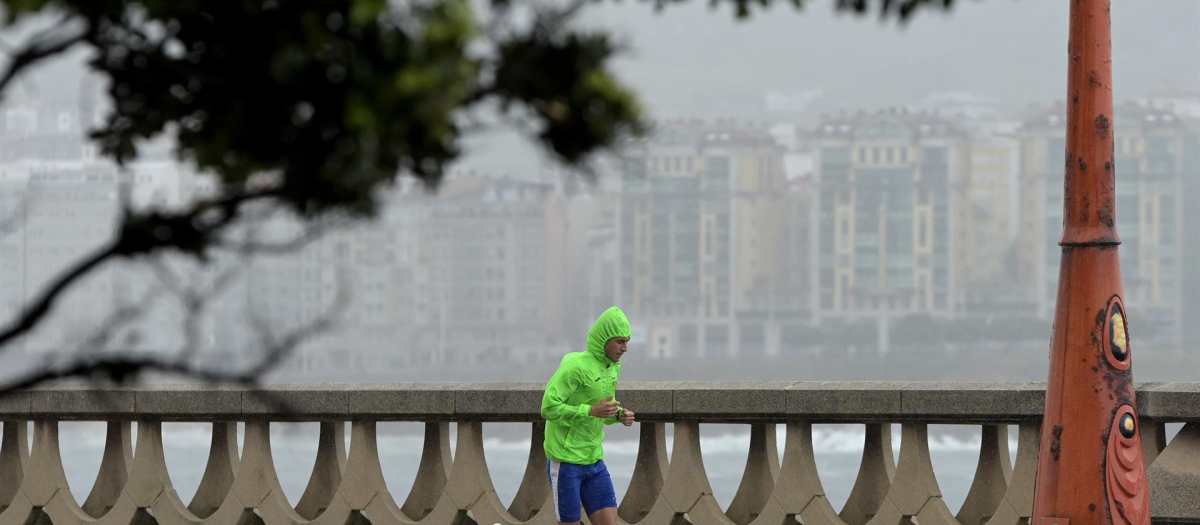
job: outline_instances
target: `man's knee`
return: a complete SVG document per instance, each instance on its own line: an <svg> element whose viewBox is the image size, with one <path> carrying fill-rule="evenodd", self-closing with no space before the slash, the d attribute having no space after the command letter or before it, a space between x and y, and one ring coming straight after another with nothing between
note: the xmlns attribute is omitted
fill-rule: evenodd
<svg viewBox="0 0 1200 525"><path fill-rule="evenodd" d="M607 507L596 511L588 516L592 525L616 525L617 519L617 508L613 507Z"/></svg>

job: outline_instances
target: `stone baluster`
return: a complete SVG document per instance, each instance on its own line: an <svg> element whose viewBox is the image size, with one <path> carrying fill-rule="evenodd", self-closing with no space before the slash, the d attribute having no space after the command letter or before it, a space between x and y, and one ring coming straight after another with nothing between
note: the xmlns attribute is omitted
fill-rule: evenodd
<svg viewBox="0 0 1200 525"><path fill-rule="evenodd" d="M97 517L105 515L115 504L124 488L133 460L131 422L107 422L106 442L101 465L96 479L86 501L81 508L88 515Z"/></svg>
<svg viewBox="0 0 1200 525"><path fill-rule="evenodd" d="M270 423L266 421L247 421L245 425L242 459L239 464L233 485L232 492L239 500L251 507L257 507L259 516L269 525L279 523L297 523L305 521L289 503L281 488L274 465L270 436Z"/></svg>
<svg viewBox="0 0 1200 525"><path fill-rule="evenodd" d="M1164 421L1142 417L1139 422L1144 462L1147 467L1151 466L1166 447L1166 430Z"/></svg>
<svg viewBox="0 0 1200 525"><path fill-rule="evenodd" d="M212 431L209 454L206 465L196 492L187 509L198 518L208 518L217 510L230 493L237 466L240 462L238 449L237 422L214 422L212 426Z"/></svg>
<svg viewBox="0 0 1200 525"><path fill-rule="evenodd" d="M893 477L896 469L892 443L891 424L877 423L867 423L865 427L863 454L855 483L845 505L838 516L849 525L864 525L872 519L881 507L891 487Z"/></svg>
<svg viewBox="0 0 1200 525"><path fill-rule="evenodd" d="M748 525L759 516L774 492L776 479L780 469L776 436L776 428L775 424L756 423L751 425L751 436L745 469L738 489L726 513L730 520L739 525Z"/></svg>
<svg viewBox="0 0 1200 525"><path fill-rule="evenodd" d="M817 467L812 435L813 427L809 422L792 422L787 424L785 448L783 461L772 500L764 509L759 521L770 518L764 522L773 525L800 517L804 523L811 525L844 525L844 521L839 518L827 498Z"/></svg>
<svg viewBox="0 0 1200 525"><path fill-rule="evenodd" d="M640 429L639 446L633 474L624 497L619 506L618 515L625 523L640 523L649 514L659 501L669 466L666 442L665 423L651 422L638 423ZM657 504L661 508L666 508L665 502Z"/></svg>
<svg viewBox="0 0 1200 525"><path fill-rule="evenodd" d="M666 522L680 522L684 520L694 525L733 525L714 497L704 463L699 437L699 423L695 421L675 422L672 454L666 482L663 488L664 502L672 515ZM653 508L650 515L656 515ZM665 521L654 521L660 523Z"/></svg>
<svg viewBox="0 0 1200 525"><path fill-rule="evenodd" d="M3 432L3 440L0 444L0 479L3 483L0 487L0 494L5 496L0 502L0 525L23 524L27 523L33 511L33 505L23 490L33 468L33 458L28 446L28 423L21 421L5 421Z"/></svg>
<svg viewBox="0 0 1200 525"><path fill-rule="evenodd" d="M328 508L340 486L344 467L346 462L345 433L345 425L341 422L322 422L320 425L318 449L310 479L305 491L295 509L298 514L308 520L314 519Z"/></svg>
<svg viewBox="0 0 1200 525"><path fill-rule="evenodd" d="M1148 470L1149 485L1151 500L1151 513L1155 521L1193 523L1200 519L1200 499L1196 496L1200 489L1200 424L1194 421L1186 424L1162 451Z"/></svg>
<svg viewBox="0 0 1200 525"><path fill-rule="evenodd" d="M1034 486L1039 455L1041 425L1039 421L1021 423L1019 427L1017 458L1003 496L997 505L991 518L986 521L986 525L1019 525L1029 523L1033 512Z"/></svg>
<svg viewBox="0 0 1200 525"><path fill-rule="evenodd" d="M888 494L876 515L869 523L873 525L891 525L910 522L914 519L923 525L957 525L957 522L942 499L929 453L927 424L923 423L903 423L902 428L902 439L899 459Z"/></svg>
<svg viewBox="0 0 1200 525"><path fill-rule="evenodd" d="M24 421L5 421L0 439L0 516L7 509L17 496L29 461L28 432L28 423Z"/></svg>
<svg viewBox="0 0 1200 525"><path fill-rule="evenodd" d="M453 463L449 438L450 428L448 423L440 422L425 423L424 447L415 482L409 495L402 508L404 515L414 520L422 519L431 512L442 497Z"/></svg>
<svg viewBox="0 0 1200 525"><path fill-rule="evenodd" d="M34 515L40 512L49 515L52 523L63 523L68 516L63 516L61 521L55 521L52 512L55 508L65 507L71 518L79 520L86 519L71 493L62 465L58 437L58 422L42 420L34 422L34 435L29 467L24 478L20 490L31 506Z"/></svg>
<svg viewBox="0 0 1200 525"><path fill-rule="evenodd" d="M545 427L545 421L533 422L530 444L530 450L525 473L516 495L508 509L509 513L519 521L529 521L545 507L551 515L553 511L547 503L551 501L551 487L547 471L547 459L543 447Z"/></svg>
<svg viewBox="0 0 1200 525"><path fill-rule="evenodd" d="M1007 490L1008 482L1012 474L1012 466L1010 462L1008 440L1008 425L981 425L981 446L974 479L962 506L955 517L963 525L981 525L993 516Z"/></svg>

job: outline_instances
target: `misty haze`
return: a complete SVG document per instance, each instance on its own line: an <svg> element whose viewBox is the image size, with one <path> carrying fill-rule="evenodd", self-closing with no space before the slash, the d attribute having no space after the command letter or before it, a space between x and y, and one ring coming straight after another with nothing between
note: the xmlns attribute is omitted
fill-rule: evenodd
<svg viewBox="0 0 1200 525"><path fill-rule="evenodd" d="M517 118L498 118L495 104L464 118L463 155L449 162L434 189L407 164L393 184L362 183L377 200L373 218L342 202L303 218L294 202L251 202L195 256L179 248L109 258L71 285L29 332L0 343L0 381L14 381L90 359L152 356L218 375L260 368L265 383L534 382L545 385L567 353L584 351L596 317L615 304L628 316L631 334L621 381L1046 381L1064 227L1064 150L1067 146L1068 0L957 0L952 10L921 9L908 21L837 11L833 0L755 7L747 19L736 19L732 3L596 2L582 8L572 25L609 32L620 46L610 72L639 97L649 129L597 147L577 166L563 161ZM1200 233L1200 185L1200 3L1193 0L1112 1L1115 205L1123 296L1138 382L1197 381L1200 321ZM46 60L7 83L0 98L0 327L21 318L54 281L118 237L127 211L166 216L224 196L224 176L178 158L171 133L137 141L137 155L121 166L88 133L110 123L112 80L87 65L95 56L79 48ZM849 498L862 457L863 425L820 425L813 437L829 499L837 509ZM979 433L942 426L930 432L934 465L952 510L966 499L980 451ZM707 468L718 503L730 505L747 462L748 426L702 426ZM305 490L318 442L318 423L271 424L280 484L294 506ZM166 459L184 502L197 490L212 436L209 423L164 424ZM516 494L530 445L529 425L489 423L486 446L497 493L507 503ZM424 440L417 423L380 423L379 449L392 492L401 501L415 478ZM77 499L96 477L107 432L102 421L62 424L62 457ZM609 432L607 460L622 499L638 456L638 433L615 425ZM3 28L4 64L17 45L54 21L43 13ZM167 369L140 376L144 381L191 381ZM287 177L268 172L239 180L250 188ZM126 370L103 369L74 375L124 380ZM369 108L354 117L383 123L395 114ZM1011 425L1004 454L1017 458L1018 427ZM787 437L778 425L779 457ZM899 424L892 445L899 458ZM421 142L435 152L442 141Z"/></svg>
<svg viewBox="0 0 1200 525"><path fill-rule="evenodd" d="M645 3L601 4L587 9L581 23L613 30L627 46L617 68L644 97L654 132L592 162L593 180L560 165L502 129L480 133L434 197L408 180L386 193L378 220L340 222L292 253L216 256L209 266L165 257L108 266L63 300L51 318L8 355L7 374L43 363L47 355L83 348L123 305L149 306L106 342L109 346L173 353L187 341L199 358L218 362L336 310L334 325L309 339L271 377L277 380L543 380L564 352L578 350L593 316L609 305L622 305L635 327L627 379L1041 379L1055 297L1062 194L1065 2L964 2L949 13L926 12L905 25L842 14L816 3L798 14L778 7L741 21L701 5L674 6L659 13ZM1113 7L1119 228L1131 330L1139 347L1139 380L1182 379L1195 324L1188 291L1196 291L1200 230L1184 212L1200 194L1195 172L1200 101L1199 10L1195 2L1162 0L1149 7L1118 1ZM99 156L84 131L106 112L103 81L84 72L81 52L18 79L3 101L0 209L5 218L0 283L0 316L12 319L43 284L113 234L122 197L135 207L176 209L215 190L211 179L169 156L170 145L153 143L123 172ZM245 224L259 238L288 239L304 229L281 212ZM164 288L164 282L215 297L205 311L192 316ZM834 190L852 172L857 182Z"/></svg>

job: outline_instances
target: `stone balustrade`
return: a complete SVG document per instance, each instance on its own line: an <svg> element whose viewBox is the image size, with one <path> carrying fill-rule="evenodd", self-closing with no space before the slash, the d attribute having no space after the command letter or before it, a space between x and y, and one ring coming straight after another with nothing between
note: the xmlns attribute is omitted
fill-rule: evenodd
<svg viewBox="0 0 1200 525"><path fill-rule="evenodd" d="M181 385L157 385L123 389L64 386L22 391L0 398L0 419L5 420L0 448L0 525L49 523L276 524L554 524L542 445L541 384L496 383L492 384L325 384L275 385L259 390ZM903 525L1027 525L1030 521L1044 391L1039 383L804 382L800 383L624 383L618 392L619 400L639 414L640 444L634 473L618 512L623 523L717 525ZM1200 383L1140 384L1138 399L1155 523L1200 522ZM981 447L973 483L960 510L953 512L943 500L931 462L927 433L929 424L974 425L981 431ZM814 457L813 424L852 423L865 425L865 442L856 482L842 509L834 508L825 494ZM750 446L739 489L727 509L713 497L700 448L699 426L713 423L745 424L750 428ZM321 422L315 466L303 496L294 508L283 494L270 448L270 423L289 421ZM523 482L508 506L496 494L483 451L483 422L531 422L533 436ZM164 457L161 422L212 422L212 442L204 474L194 497L187 503L174 490ZM81 505L67 483L59 447L58 422L68 420L107 421L107 439L97 479ZM405 496L388 492L377 451L376 423L382 421L413 421L425 424L424 449L412 491ZM1015 465L1009 462L1008 425L1019 427ZM893 461L891 425L901 426L899 460ZM1168 446L1164 424L1187 423ZM783 458L778 458L776 425L786 425ZM245 422L241 455L238 451L237 422ZM667 425L673 425L673 447L668 460ZM452 421L458 433L452 456L449 432ZM32 448L27 447L29 422L33 421ZM344 425L352 427L347 451Z"/></svg>

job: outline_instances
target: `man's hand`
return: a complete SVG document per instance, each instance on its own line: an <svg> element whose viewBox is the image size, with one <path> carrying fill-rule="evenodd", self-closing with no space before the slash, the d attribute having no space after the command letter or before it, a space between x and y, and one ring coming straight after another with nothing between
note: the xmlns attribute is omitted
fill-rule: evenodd
<svg viewBox="0 0 1200 525"><path fill-rule="evenodd" d="M635 414L632 410L624 409L621 413L620 417L620 421L624 426L629 427L634 423L635 419Z"/></svg>
<svg viewBox="0 0 1200 525"><path fill-rule="evenodd" d="M614 396L610 396L592 406L589 412L590 416L603 419L612 418L617 414L617 410L620 404L618 401L612 401Z"/></svg>

